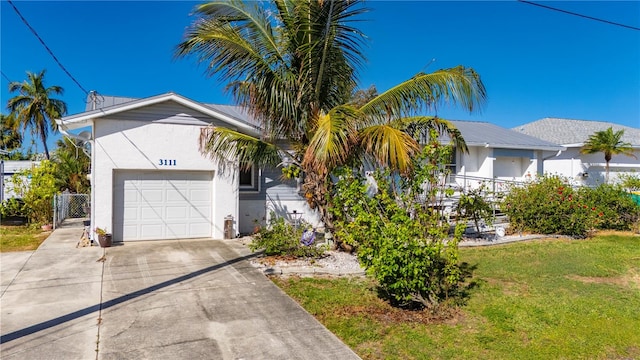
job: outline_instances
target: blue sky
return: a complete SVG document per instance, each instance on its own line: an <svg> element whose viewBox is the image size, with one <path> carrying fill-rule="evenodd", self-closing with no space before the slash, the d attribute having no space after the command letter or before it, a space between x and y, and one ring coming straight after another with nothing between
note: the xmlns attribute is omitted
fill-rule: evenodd
<svg viewBox="0 0 640 360"><path fill-rule="evenodd" d="M447 119L485 121L510 128L546 117L607 121L640 128L640 31L612 25L545 9L513 0L492 2L386 1L370 1L365 5L372 10L363 16L359 27L369 38L365 51L368 60L359 75L362 88L372 84L383 91L425 69L429 71L461 65L472 67L481 75L488 92L488 101L481 112L472 114L446 107L438 108L438 115ZM213 78L206 78L192 59L173 59L173 52L187 26L195 19L189 15L198 2L182 1L101 2L95 1L14 1L15 5L63 64L85 89L107 95L146 97L172 91L195 100L210 103L230 104L233 100L223 92L224 85ZM3 73L12 80L24 81L26 71L36 72L47 68L47 85L60 85L66 90L62 98L68 105L69 114L81 112L85 106L85 94L59 67L6 1L1 0L0 66ZM543 4L640 28L640 1L603 2L585 1L557 2ZM0 100L4 108L9 97L7 80L2 76Z"/></svg>

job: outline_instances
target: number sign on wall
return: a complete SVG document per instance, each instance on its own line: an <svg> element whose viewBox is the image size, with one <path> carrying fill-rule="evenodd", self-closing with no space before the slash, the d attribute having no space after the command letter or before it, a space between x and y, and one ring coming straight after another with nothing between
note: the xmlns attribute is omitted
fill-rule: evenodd
<svg viewBox="0 0 640 360"><path fill-rule="evenodd" d="M158 165L163 166L176 166L177 164L176 160L174 159L159 159L159 161Z"/></svg>

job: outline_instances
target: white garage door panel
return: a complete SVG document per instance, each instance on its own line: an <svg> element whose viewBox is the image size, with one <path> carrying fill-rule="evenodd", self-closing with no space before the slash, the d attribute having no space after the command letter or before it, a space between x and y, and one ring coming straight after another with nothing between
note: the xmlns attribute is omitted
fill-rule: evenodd
<svg viewBox="0 0 640 360"><path fill-rule="evenodd" d="M114 236L116 240L121 239L125 241L141 240L191 238L204 237L210 237L212 229L212 180L213 174L209 172L153 171L146 172L130 171L118 171L115 176L114 209Z"/></svg>

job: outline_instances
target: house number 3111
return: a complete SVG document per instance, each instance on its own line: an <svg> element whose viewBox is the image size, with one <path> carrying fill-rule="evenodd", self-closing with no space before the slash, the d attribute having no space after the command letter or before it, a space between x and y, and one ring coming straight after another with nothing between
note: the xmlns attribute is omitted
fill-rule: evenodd
<svg viewBox="0 0 640 360"><path fill-rule="evenodd" d="M159 159L159 165L166 166L176 166L176 160L174 159Z"/></svg>

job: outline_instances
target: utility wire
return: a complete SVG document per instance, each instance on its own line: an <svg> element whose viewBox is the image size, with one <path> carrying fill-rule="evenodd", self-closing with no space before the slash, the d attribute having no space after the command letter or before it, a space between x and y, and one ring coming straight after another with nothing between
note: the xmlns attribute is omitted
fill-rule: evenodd
<svg viewBox="0 0 640 360"><path fill-rule="evenodd" d="M560 9L545 5L540 4L525 0L516 0L520 2L540 7L560 12L580 17L597 21L609 24L640 31L640 28L611 21L598 18L589 16Z"/></svg>
<svg viewBox="0 0 640 360"><path fill-rule="evenodd" d="M73 81L87 96L90 93L84 88L80 84L70 73L62 64L57 58L52 51L46 44L44 41L38 34L35 30L22 15L15 5L13 4L12 0L7 0L9 4L13 7L14 10L23 22L31 31L45 48L59 66Z"/></svg>
<svg viewBox="0 0 640 360"><path fill-rule="evenodd" d="M13 83L12 82L5 73L0 70L0 72L3 78L4 77L9 83Z"/></svg>

